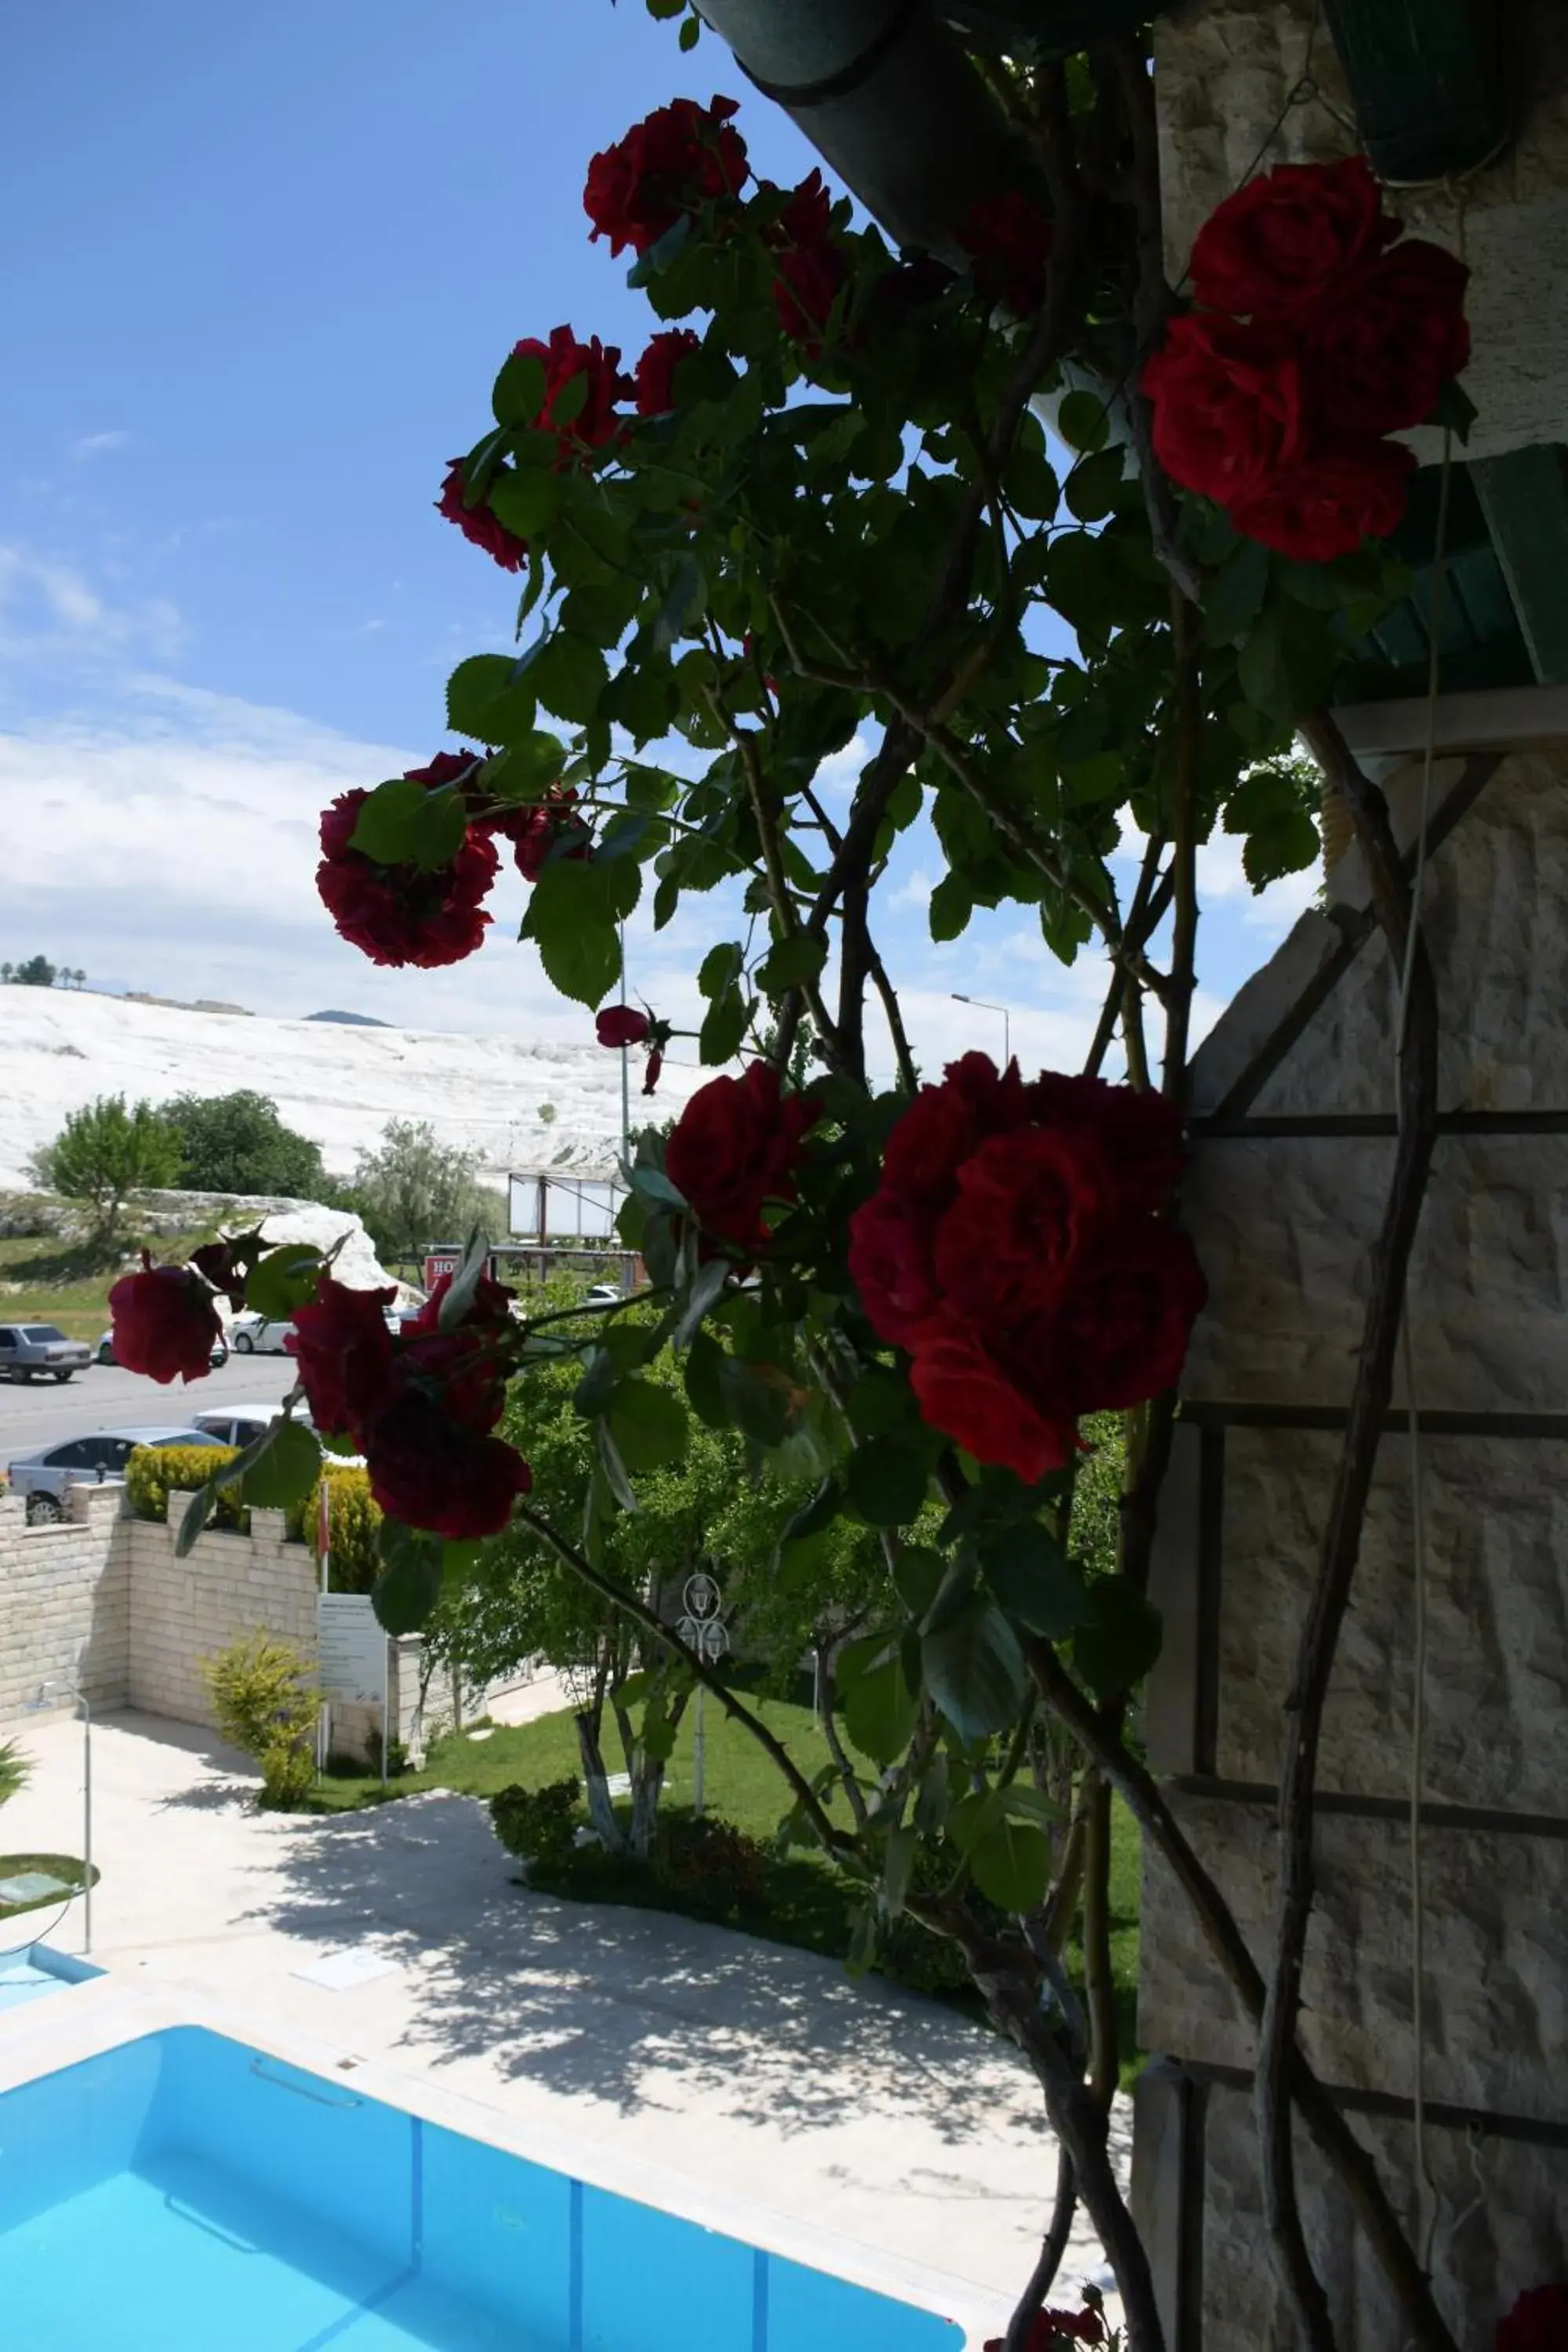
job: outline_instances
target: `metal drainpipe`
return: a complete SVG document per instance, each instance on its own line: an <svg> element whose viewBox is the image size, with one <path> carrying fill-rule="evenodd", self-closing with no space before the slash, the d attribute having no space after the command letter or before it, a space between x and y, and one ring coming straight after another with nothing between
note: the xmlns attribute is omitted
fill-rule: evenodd
<svg viewBox="0 0 1568 2352"><path fill-rule="evenodd" d="M1011 134L987 89L952 33L928 15L919 0L700 0L703 18L732 50L742 70L759 89L780 105L895 244L956 256L952 234L976 198L1008 183Z"/></svg>

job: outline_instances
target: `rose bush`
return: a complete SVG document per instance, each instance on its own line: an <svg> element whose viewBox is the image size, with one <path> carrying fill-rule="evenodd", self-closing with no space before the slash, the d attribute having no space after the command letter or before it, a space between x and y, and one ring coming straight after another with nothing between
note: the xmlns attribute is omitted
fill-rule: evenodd
<svg viewBox="0 0 1568 2352"><path fill-rule="evenodd" d="M613 255L629 247L638 256L704 205L739 193L748 175L745 144L731 121L738 110L734 100L715 97L705 110L690 100L678 99L653 111L614 145L595 155L589 164L583 205L593 225L592 238L606 237Z"/></svg>

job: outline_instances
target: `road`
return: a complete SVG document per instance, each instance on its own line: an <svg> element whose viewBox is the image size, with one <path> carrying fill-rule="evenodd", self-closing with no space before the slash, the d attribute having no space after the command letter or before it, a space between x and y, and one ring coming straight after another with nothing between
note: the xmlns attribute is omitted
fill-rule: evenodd
<svg viewBox="0 0 1568 2352"><path fill-rule="evenodd" d="M0 1382L0 1467L58 1442L106 1429L181 1423L189 1413L212 1406L254 1402L274 1406L292 1385L293 1360L281 1356L232 1356L226 1366L188 1385L177 1381L166 1386L118 1367L90 1366L67 1384Z"/></svg>

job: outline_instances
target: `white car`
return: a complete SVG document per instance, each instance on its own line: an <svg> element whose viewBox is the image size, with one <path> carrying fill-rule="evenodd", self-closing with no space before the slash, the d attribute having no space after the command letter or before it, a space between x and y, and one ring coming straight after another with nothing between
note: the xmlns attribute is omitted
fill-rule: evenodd
<svg viewBox="0 0 1568 2352"><path fill-rule="evenodd" d="M229 1328L228 1343L232 1351L244 1355L258 1353L281 1354L288 1352L284 1342L294 1334L295 1327L291 1319L270 1319L253 1311L236 1316Z"/></svg>

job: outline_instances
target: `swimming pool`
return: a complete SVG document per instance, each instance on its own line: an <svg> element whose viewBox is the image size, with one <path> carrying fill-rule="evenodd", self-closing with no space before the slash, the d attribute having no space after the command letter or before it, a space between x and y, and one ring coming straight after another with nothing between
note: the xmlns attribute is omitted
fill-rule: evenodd
<svg viewBox="0 0 1568 2352"><path fill-rule="evenodd" d="M100 1976L103 1972L89 1962L54 1950L39 1943L0 1957L0 2011L27 2004L37 1998L64 1990L67 1986Z"/></svg>
<svg viewBox="0 0 1568 2352"><path fill-rule="evenodd" d="M933 2315L558 2172L355 2093L348 2080L310 2074L203 2028L180 2026L150 2034L0 2095L0 2303L5 2342L46 2352L961 2352L962 2330Z"/></svg>

